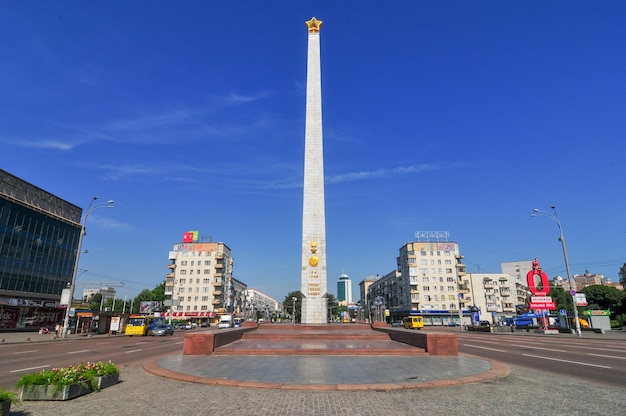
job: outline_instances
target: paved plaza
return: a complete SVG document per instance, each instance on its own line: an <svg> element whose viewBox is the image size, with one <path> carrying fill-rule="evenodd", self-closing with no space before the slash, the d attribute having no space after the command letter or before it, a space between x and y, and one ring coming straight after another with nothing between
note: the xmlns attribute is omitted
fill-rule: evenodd
<svg viewBox="0 0 626 416"><path fill-rule="evenodd" d="M121 366L121 384L66 402L42 401L27 401L12 407L11 416L82 415L214 415L218 416L257 415L261 416L306 415L386 416L417 415L530 415L622 415L626 404L626 389L586 383L583 374L577 379L520 367L504 365L472 356L442 357L329 356L325 357L227 356L185 356L175 354L139 365ZM24 334L1 334L6 342L23 342ZM46 341L49 337L31 333L31 342Z"/></svg>

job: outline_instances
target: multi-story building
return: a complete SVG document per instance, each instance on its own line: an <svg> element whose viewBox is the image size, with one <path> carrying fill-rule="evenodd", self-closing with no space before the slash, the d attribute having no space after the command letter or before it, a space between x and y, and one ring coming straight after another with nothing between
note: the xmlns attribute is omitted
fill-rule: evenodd
<svg viewBox="0 0 626 416"><path fill-rule="evenodd" d="M505 318L509 318L516 315L515 303L517 298L515 292L515 278L507 274L469 273L463 277L461 285L466 285L470 290L461 297L461 308L471 310L477 307L478 318L473 320L487 320L495 324Z"/></svg>
<svg viewBox="0 0 626 416"><path fill-rule="evenodd" d="M58 308L62 291L71 284L77 255L81 228L82 209L48 192L12 175L0 169L0 328L53 326L63 320L65 308Z"/></svg>
<svg viewBox="0 0 626 416"><path fill-rule="evenodd" d="M87 302L91 299L97 294L102 294L102 301L105 302L115 299L116 293L116 289L113 287L102 287L98 289L89 288L83 289L83 301Z"/></svg>
<svg viewBox="0 0 626 416"><path fill-rule="evenodd" d="M245 313L246 319L252 320L263 319L269 319L273 315L282 313L282 304L273 298L256 289L247 289L245 300ZM292 311L286 311L290 313Z"/></svg>
<svg viewBox="0 0 626 416"><path fill-rule="evenodd" d="M529 271L533 269L532 260L519 260L521 261L505 262L501 262L501 269L502 273L510 276L514 279L515 285L515 295L516 297L515 304L520 310L528 302L530 294L526 278Z"/></svg>
<svg viewBox="0 0 626 416"><path fill-rule="evenodd" d="M369 286L369 293L368 304L372 304L377 300L383 300L392 320L399 319L412 313L421 313L425 318L426 324L439 324L459 317L459 303L461 279L466 275L465 266L462 262L463 256L460 256L458 242L423 242L419 241L408 243L400 248L397 260L397 269L380 278ZM469 311L463 313L469 315Z"/></svg>
<svg viewBox="0 0 626 416"><path fill-rule="evenodd" d="M360 302L359 300L361 306L365 312L364 317L370 316L371 306L369 303L369 299L368 295L369 291L369 287L378 280L379 276L369 276L363 280L359 283L360 297Z"/></svg>
<svg viewBox="0 0 626 416"><path fill-rule="evenodd" d="M348 275L344 273L342 273L339 278L337 282L337 300L339 304L346 306L352 304L352 290L351 281Z"/></svg>
<svg viewBox="0 0 626 416"><path fill-rule="evenodd" d="M592 274L587 271L582 275L574 274L573 278L575 285L575 290L580 290L586 287L594 285L604 285L607 280L604 275L600 274Z"/></svg>
<svg viewBox="0 0 626 416"><path fill-rule="evenodd" d="M173 250L169 252L170 263L167 267L171 270L166 276L165 295L171 297L171 305L172 317L183 319L192 319L199 323L209 322L219 312L234 312L237 299L242 296L236 291L244 292L240 286L246 286L233 279L233 261L230 248L221 242L203 242L194 241L175 244Z"/></svg>

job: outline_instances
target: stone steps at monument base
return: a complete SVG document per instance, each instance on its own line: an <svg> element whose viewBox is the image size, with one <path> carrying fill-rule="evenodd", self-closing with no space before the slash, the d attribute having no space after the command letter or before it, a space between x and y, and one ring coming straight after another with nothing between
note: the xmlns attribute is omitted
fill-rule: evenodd
<svg viewBox="0 0 626 416"><path fill-rule="evenodd" d="M373 331L362 333L339 333L335 331L329 332L317 331L295 332L297 333L284 332L254 331L243 335L243 339L250 340L328 340L374 340L386 341L390 339L388 334L380 332Z"/></svg>
<svg viewBox="0 0 626 416"><path fill-rule="evenodd" d="M334 355L383 356L429 356L423 349L415 348L404 350L373 349L317 349L313 348L307 349L235 349L231 350L221 347L215 350L214 355L220 355L224 356L229 355L233 356L240 355L268 355L277 356L300 355L321 355L330 356Z"/></svg>
<svg viewBox="0 0 626 416"><path fill-rule="evenodd" d="M372 340L339 338L329 339L248 339L244 338L215 349L214 354L223 355L374 355L378 356L391 355L427 355L424 349L387 339L376 339Z"/></svg>

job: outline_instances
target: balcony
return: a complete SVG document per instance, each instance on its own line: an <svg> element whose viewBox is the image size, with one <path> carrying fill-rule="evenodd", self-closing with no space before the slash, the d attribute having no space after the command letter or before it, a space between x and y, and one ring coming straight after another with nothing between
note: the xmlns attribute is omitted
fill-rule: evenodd
<svg viewBox="0 0 626 416"><path fill-rule="evenodd" d="M224 254L222 253L218 253L215 255L215 259L218 260L220 260L224 258Z"/></svg>
<svg viewBox="0 0 626 416"><path fill-rule="evenodd" d="M212 302L213 305L221 305L222 301L221 303L221 300L217 299L214 299Z"/></svg>
<svg viewBox="0 0 626 416"><path fill-rule="evenodd" d="M222 291L218 290L215 290L213 293L214 296L220 296L222 295Z"/></svg>
<svg viewBox="0 0 626 416"><path fill-rule="evenodd" d="M215 287L221 287L223 286L223 282L219 281L218 282L214 282L213 285Z"/></svg>
<svg viewBox="0 0 626 416"><path fill-rule="evenodd" d="M219 263L215 265L215 268L218 269L223 269L224 267L224 265L220 263Z"/></svg>
<svg viewBox="0 0 626 416"><path fill-rule="evenodd" d="M173 263L169 264L168 264L167 268L172 270L176 268L176 265Z"/></svg>
<svg viewBox="0 0 626 416"><path fill-rule="evenodd" d="M493 282L489 281L490 282L484 282L483 286L485 290L486 289L494 289L495 286L494 286Z"/></svg>
<svg viewBox="0 0 626 416"><path fill-rule="evenodd" d="M174 273L168 273L167 275L166 273L166 278L171 278L172 280L175 276L175 274Z"/></svg>

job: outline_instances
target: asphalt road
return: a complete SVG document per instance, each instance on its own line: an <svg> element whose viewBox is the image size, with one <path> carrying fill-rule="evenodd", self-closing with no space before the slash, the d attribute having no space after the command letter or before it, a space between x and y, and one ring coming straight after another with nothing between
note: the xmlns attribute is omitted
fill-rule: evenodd
<svg viewBox="0 0 626 416"><path fill-rule="evenodd" d="M582 381L620 387L626 386L626 336L621 339L608 339L599 335L592 338L581 338L559 335L548 335L492 333L457 331L459 352L492 359L508 364L546 371L557 374L578 378Z"/></svg>
<svg viewBox="0 0 626 416"><path fill-rule="evenodd" d="M0 345L0 386L7 387L12 387L22 375L56 367L61 367L83 362L111 361L119 366L141 363L148 359L174 353L182 352L184 331L175 331L174 336L152 337L106 336L102 335L91 337L77 337L52 341L21 343L9 343ZM36 333L30 338L35 339Z"/></svg>

